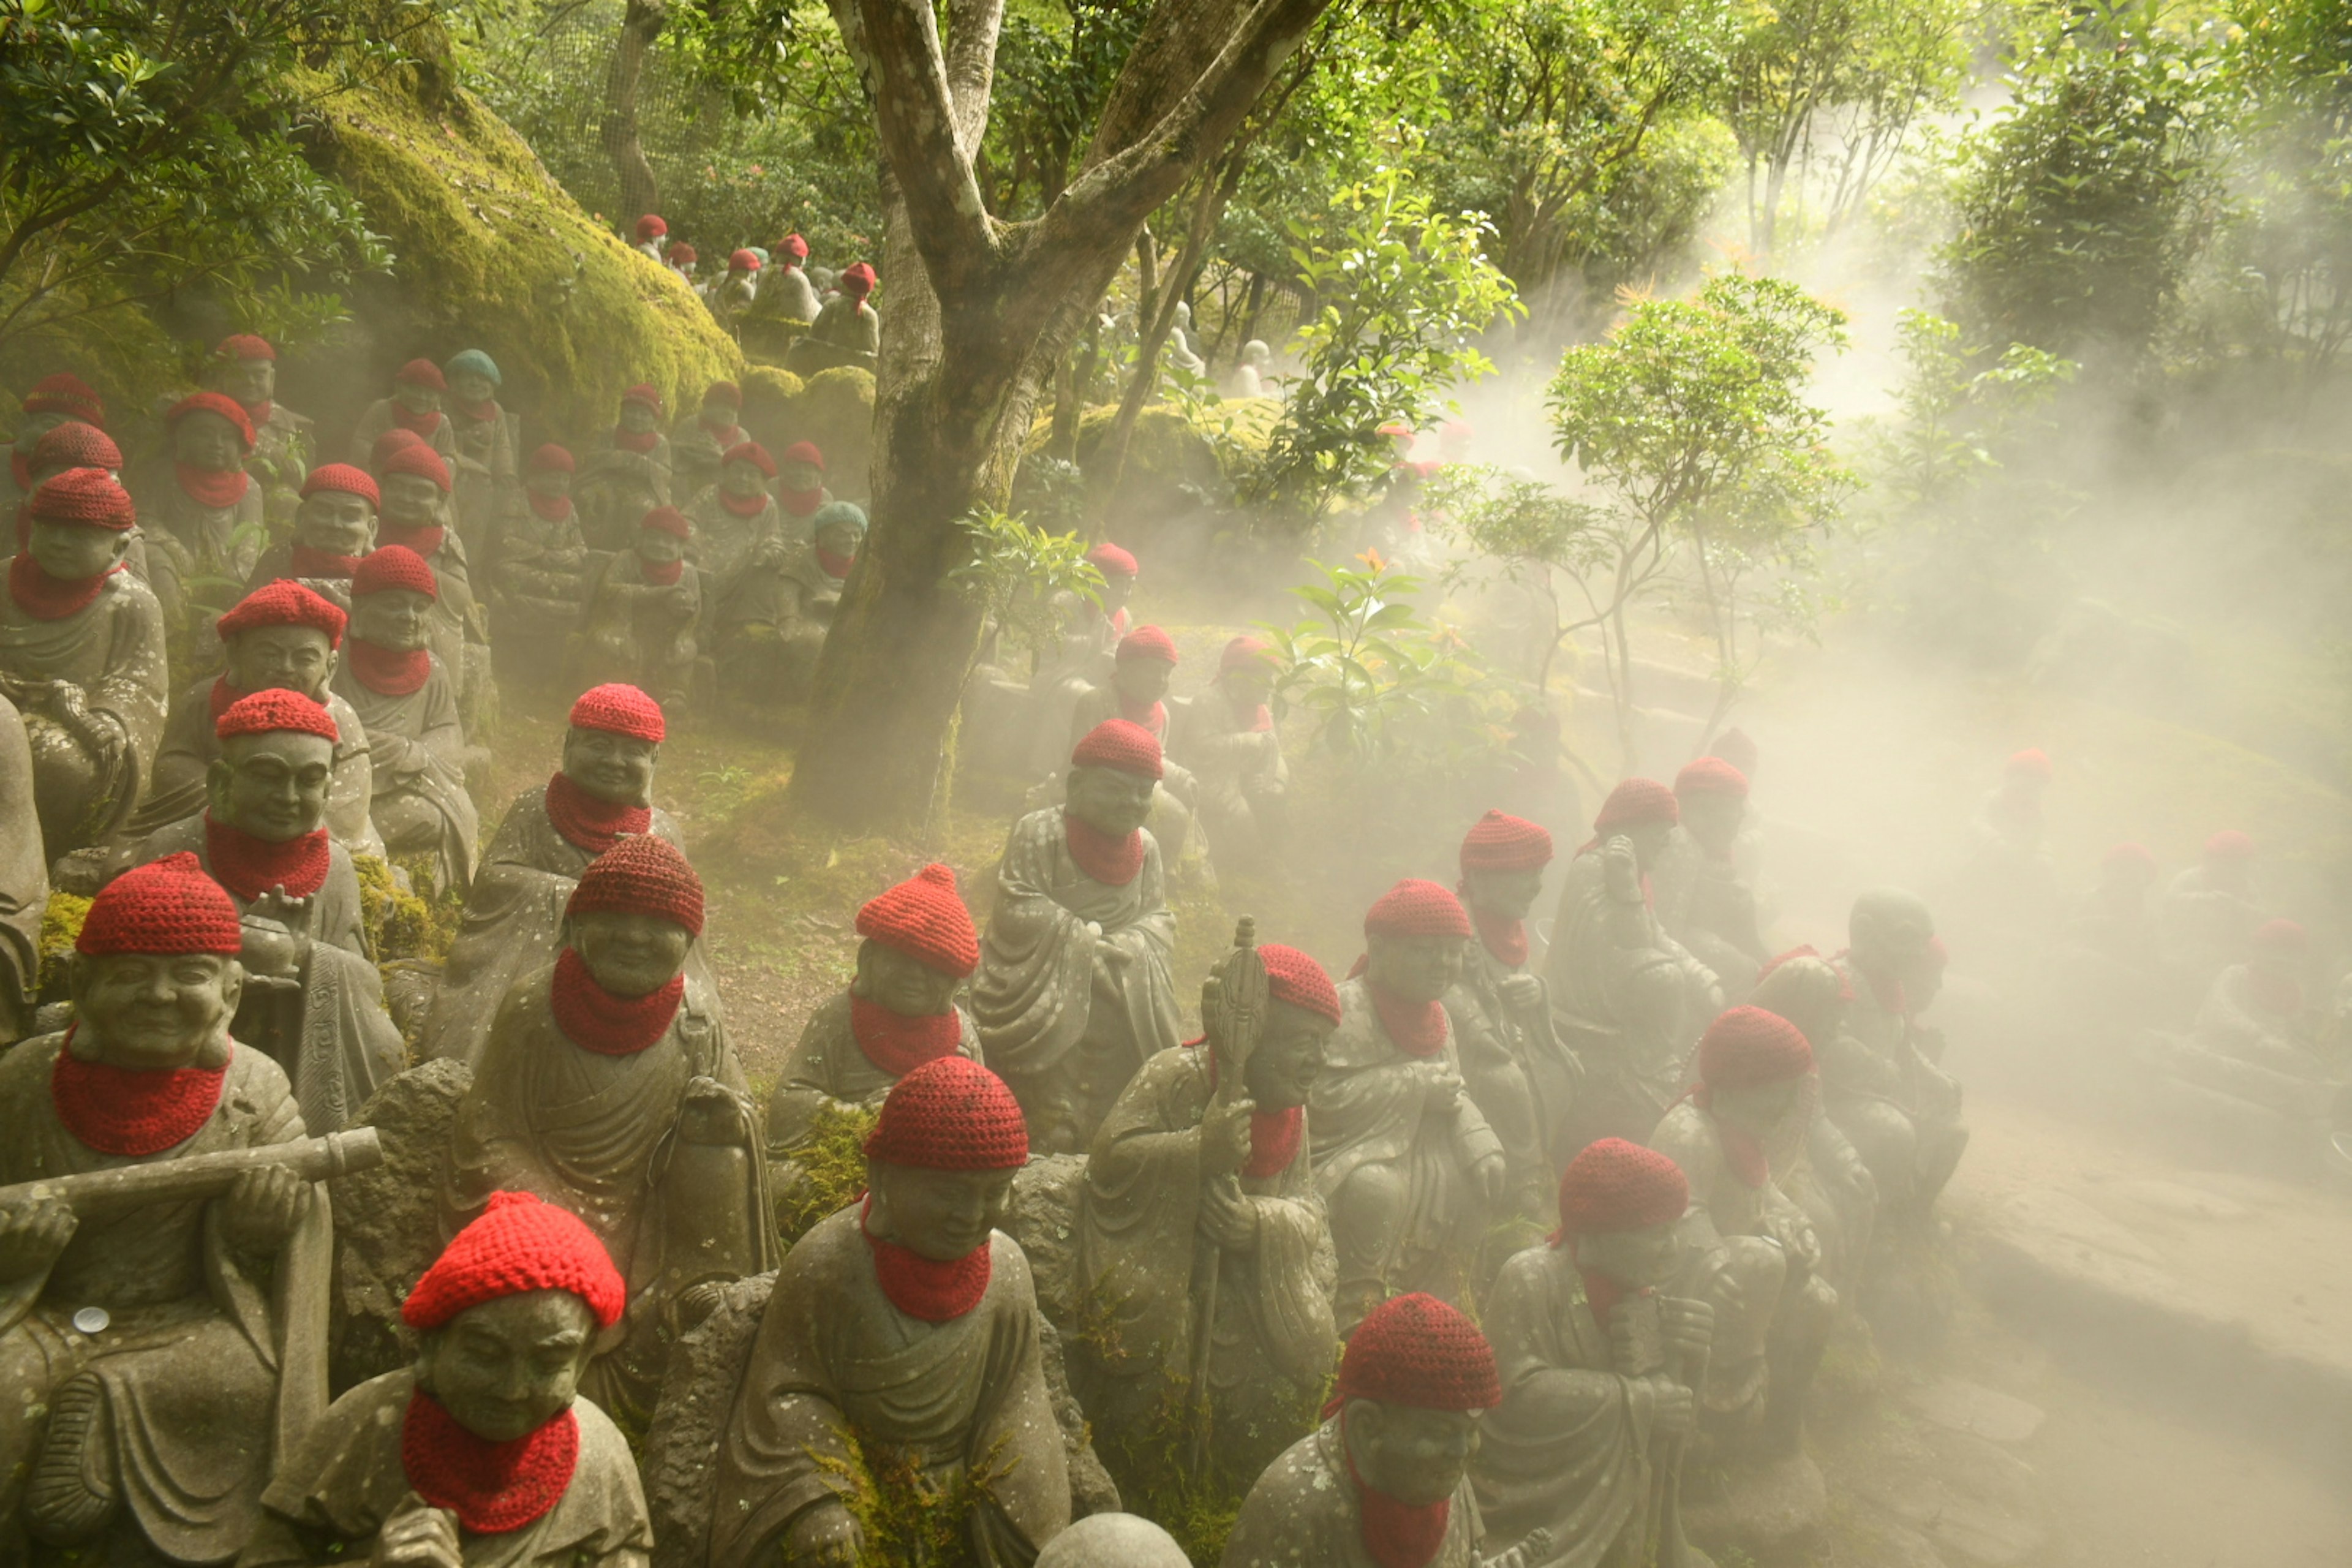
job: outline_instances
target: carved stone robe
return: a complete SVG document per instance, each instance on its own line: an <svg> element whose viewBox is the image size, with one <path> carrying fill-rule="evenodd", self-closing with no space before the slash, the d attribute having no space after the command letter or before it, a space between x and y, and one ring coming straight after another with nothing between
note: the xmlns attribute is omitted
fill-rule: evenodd
<svg viewBox="0 0 2352 1568"><path fill-rule="evenodd" d="M480 821L465 781L466 742L452 669L436 654L425 685L407 694L378 693L366 687L348 659L339 663L331 687L356 715L369 743L372 820L387 850L394 855L426 854L437 859L439 887L464 890L469 884Z"/></svg>
<svg viewBox="0 0 2352 1568"><path fill-rule="evenodd" d="M727 590L714 618L716 656L723 689L754 703L769 705L799 698L806 689L846 579L833 577L815 556L813 544L803 542L772 565L748 563Z"/></svg>
<svg viewBox="0 0 2352 1568"><path fill-rule="evenodd" d="M1278 737L1268 716L1263 728L1257 728L1259 710L1237 713L1220 689L1212 689L1184 704L1171 703L1171 752L1189 769L1195 783L1194 805L1213 853L1231 868L1260 865L1262 856L1273 852L1284 825L1279 816L1286 795L1288 775Z"/></svg>
<svg viewBox="0 0 2352 1568"><path fill-rule="evenodd" d="M1362 1541L1360 1501L1346 1459L1339 1417L1335 1416L1290 1447L1256 1481L1242 1506L1222 1559L1223 1568L1380 1568ZM1476 1568L1485 1531L1477 1501L1466 1475L1451 1499L1446 1533L1427 1568Z"/></svg>
<svg viewBox="0 0 2352 1568"><path fill-rule="evenodd" d="M163 611L166 628L189 638L185 650L205 668L218 667L220 646L209 634L210 619L233 606L260 554L265 527L265 486L251 474L242 499L226 507L208 507L192 497L176 482L172 463L146 472L134 490L142 532L147 544L148 579Z"/></svg>
<svg viewBox="0 0 2352 1568"><path fill-rule="evenodd" d="M1663 929L1720 980L1727 1006L1745 1000L1758 972L1770 957L1759 931L1756 898L1733 858L1714 857L1691 834L1676 826L1651 877L1655 913Z"/></svg>
<svg viewBox="0 0 2352 1568"><path fill-rule="evenodd" d="M95 747L29 700L20 709L32 756L36 799L49 859L110 837L132 813L162 734L169 696L163 616L153 592L126 571L111 574L89 605L57 620L43 620L28 615L0 587L0 675L26 683L64 680L79 686L100 743Z"/></svg>
<svg viewBox="0 0 2352 1568"><path fill-rule="evenodd" d="M1444 999L1469 1094L1502 1143L1517 1188L1549 1205L1560 1170L1580 1151L1567 1147L1569 1123L1582 1074L1577 1061L1554 1037L1548 1016L1549 1000L1537 1002L1534 1016L1516 1013L1503 999L1502 982L1528 973L1527 964L1505 963L1481 939L1469 942L1463 976Z"/></svg>
<svg viewBox="0 0 2352 1568"><path fill-rule="evenodd" d="M703 614L704 583L694 564L685 563L676 584L653 584L643 577L643 560L632 550L622 550L607 561L591 588L583 626L576 679L583 685L616 680L638 685L666 705L689 700L694 665L699 650L697 633Z"/></svg>
<svg viewBox="0 0 2352 1568"><path fill-rule="evenodd" d="M127 829L134 833L149 832L205 809L206 771L221 753L212 700L216 678L207 678L183 691L173 703L154 762L150 785ZM330 687L323 705L337 725L325 825L332 837L354 854L383 855L384 849L372 822L373 786L367 731L347 700Z"/></svg>
<svg viewBox="0 0 2352 1568"><path fill-rule="evenodd" d="M0 1047L32 1032L40 975L39 937L48 897L47 864L36 806L32 755L23 722L15 706L0 696Z"/></svg>
<svg viewBox="0 0 2352 1568"><path fill-rule="evenodd" d="M452 432L454 448L452 500L458 527L478 553L488 548L503 517L520 505L520 418L493 399L488 405L489 417L478 419L461 411L450 411L444 426Z"/></svg>
<svg viewBox="0 0 2352 1568"><path fill-rule="evenodd" d="M817 1116L832 1105L877 1110L898 1078L867 1057L852 1032L850 994L845 990L818 1005L778 1070L776 1088L767 1108L767 1130L771 1157L782 1158L809 1140ZM980 1040L969 1016L960 1007L955 1011L961 1030L957 1054L976 1061L982 1058Z"/></svg>

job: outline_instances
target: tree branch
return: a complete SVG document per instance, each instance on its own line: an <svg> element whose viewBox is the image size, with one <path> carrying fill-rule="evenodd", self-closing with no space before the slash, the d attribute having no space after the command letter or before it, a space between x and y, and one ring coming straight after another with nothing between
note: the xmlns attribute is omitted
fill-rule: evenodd
<svg viewBox="0 0 2352 1568"><path fill-rule="evenodd" d="M915 247L943 307L972 296L978 285L993 279L999 250L970 154L959 132L959 119L933 13L927 0L853 0L863 26L863 56L871 77L877 124L886 157L902 195ZM973 33L986 33L992 56L996 0L982 0ZM972 65L958 51L979 109L977 124L985 128L985 87L970 79Z"/></svg>
<svg viewBox="0 0 2352 1568"><path fill-rule="evenodd" d="M969 158L977 154L989 119L994 61L1003 18L1003 0L959 0L949 7L950 31L945 71L946 83L951 99L958 144Z"/></svg>

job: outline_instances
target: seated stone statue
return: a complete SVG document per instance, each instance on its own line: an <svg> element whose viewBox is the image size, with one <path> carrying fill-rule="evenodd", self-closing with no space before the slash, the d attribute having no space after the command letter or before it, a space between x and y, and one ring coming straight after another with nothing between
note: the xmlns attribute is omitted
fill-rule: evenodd
<svg viewBox="0 0 2352 1568"><path fill-rule="evenodd" d="M1857 1290L1862 1262L1868 1257L1878 1202L1875 1180L1851 1142L1826 1111L1816 1108L1810 1119L1802 1160L1776 1166L1773 1181L1811 1219L1821 1258L1813 1272L1843 1295ZM1811 947L1801 947L1770 961L1751 996L1750 1003L1792 1023L1808 1041L1838 1042L1852 994L1845 979Z"/></svg>
<svg viewBox="0 0 2352 1568"><path fill-rule="evenodd" d="M626 1288L594 1233L570 1214L524 1194L499 1194L447 1247L403 1302L403 1319L419 1336L415 1365L373 1377L338 1398L293 1454L281 1456L262 1500L263 1517L237 1568L320 1568L344 1562L401 1563L421 1568L463 1568L468 1562L600 1568L644 1568L653 1545L650 1522L631 1449L609 1415L576 1394L600 1332L620 1321Z"/></svg>
<svg viewBox="0 0 2352 1568"><path fill-rule="evenodd" d="M1102 721L1118 717L1147 730L1166 747L1171 721L1165 700L1179 659L1173 640L1159 626L1146 625L1130 632L1117 644L1110 681L1089 689L1076 703L1066 742L1073 745ZM1181 865L1192 838L1196 786L1189 768L1163 758L1163 773L1146 825L1161 848L1164 866Z"/></svg>
<svg viewBox="0 0 2352 1568"><path fill-rule="evenodd" d="M223 710L215 725L216 754L206 769L201 809L119 851L115 865L131 866L187 851L235 898L245 920L246 1034L288 1070L305 1124L313 1133L336 1131L405 1063L403 1042L385 1008L375 955L365 931L359 884L349 853L323 826L339 732L326 709L295 690L271 688L239 699Z"/></svg>
<svg viewBox="0 0 2352 1568"><path fill-rule="evenodd" d="M520 505L521 421L497 400L503 377L493 359L481 349L467 349L452 357L444 367L453 451L447 456L453 473L453 500L457 527L476 555L487 556L498 527Z"/></svg>
<svg viewBox="0 0 2352 1568"><path fill-rule="evenodd" d="M1617 784L1594 819L1594 837L1572 858L1565 876L1545 963L1555 1027L1585 1070L1567 1146L1577 1147L1608 1135L1643 1142L1682 1090L1683 1063L1704 1023L1721 1009L1715 976L1666 932L1651 905L1644 879L1664 852L1680 815L1675 794L1657 781L1636 778Z"/></svg>
<svg viewBox="0 0 2352 1568"><path fill-rule="evenodd" d="M1471 1475L1484 1521L1493 1539L1517 1543L1538 1531L1549 1532L1550 1549L1524 1554L1545 1568L1708 1568L1709 1560L1682 1535L1676 1471L1696 1415L1694 1387L1708 1356L1714 1319L1706 1301L1664 1294L1675 1279L1677 1227L1689 1200L1685 1176L1665 1154L1609 1138L1587 1147L1568 1164L1558 1194L1559 1228L1549 1244L1521 1251L1506 1264L1481 1316L1498 1363L1501 1404L1484 1422Z"/></svg>
<svg viewBox="0 0 2352 1568"><path fill-rule="evenodd" d="M670 433L675 479L680 493L694 494L719 481L723 455L750 439L740 425L743 394L738 383L721 380L709 384L695 415L679 422Z"/></svg>
<svg viewBox="0 0 2352 1568"><path fill-rule="evenodd" d="M866 513L853 503L834 501L819 509L813 518L810 542L778 552L753 551L716 615L717 662L723 691L748 706L764 708L797 700L805 696L856 553L866 531Z"/></svg>
<svg viewBox="0 0 2352 1568"><path fill-rule="evenodd" d="M2242 1153L2259 1153L2291 1164L2304 1164L2337 1121L2337 1101L2351 1073L2336 1043L2326 1038L2305 989L2310 945L2305 928L2291 920L2273 920L2257 929L2248 942L2246 961L2223 970L2211 984L2187 1040L2168 1056L2171 1074L2191 1086L2203 1125Z"/></svg>
<svg viewBox="0 0 2352 1568"><path fill-rule="evenodd" d="M373 795L370 811L378 836L393 857L421 855L433 858L439 889L463 890L470 877L479 816L464 780L468 759L452 674L429 647L431 610L438 585L432 569L412 551L397 544L383 546L364 559L352 578L351 637L332 676L332 690L348 703L365 729Z"/></svg>
<svg viewBox="0 0 2352 1568"><path fill-rule="evenodd" d="M1376 900L1365 916L1366 959L1339 989L1343 1018L1309 1104L1314 1172L1329 1214L1338 1262L1337 1313L1343 1334L1394 1292L1434 1288L1456 1293L1465 1286L1481 1234L1508 1202L1508 1173L1503 1146L1466 1090L1451 1025L1442 1000L1461 976L1471 922L1454 896L1434 882L1406 879Z"/></svg>
<svg viewBox="0 0 2352 1568"><path fill-rule="evenodd" d="M814 443L803 440L793 443L782 454L773 487L780 508L792 518L806 521L811 538L816 533L815 514L824 507L834 503L835 498L825 484L825 462L821 450Z"/></svg>
<svg viewBox="0 0 2352 1568"><path fill-rule="evenodd" d="M784 1162L810 1141L827 1114L877 1109L893 1085L918 1067L952 1053L978 1061L982 1052L976 1030L954 995L980 962L979 940L949 867L934 863L861 906L855 923L860 938L856 973L846 991L818 1006L782 1065L767 1113L770 1158Z"/></svg>
<svg viewBox="0 0 2352 1568"><path fill-rule="evenodd" d="M730 446L711 466L715 479L698 490L685 509L692 528L688 558L705 580L706 615L711 615L745 570L755 563L772 569L788 554L784 517L766 487L777 473L777 464L759 443L744 440Z"/></svg>
<svg viewBox="0 0 2352 1568"><path fill-rule="evenodd" d="M1198 822L1223 870L1265 869L1267 856L1278 853L1287 834L1287 772L1267 700L1274 675L1270 647L1256 637L1236 637L1226 645L1213 689L1182 706L1173 720L1170 751L1192 773Z"/></svg>
<svg viewBox="0 0 2352 1568"><path fill-rule="evenodd" d="M870 1174L866 1198L821 1222L784 1257L719 1448L709 1560L713 1568L746 1568L779 1560L788 1568L870 1561L852 1502L863 1485L883 1492L893 1512L938 1510L960 1524L965 1560L984 1568L1027 1565L1069 1521L1068 1464L1047 1393L1032 1276L1022 1249L997 1227L1009 1210L1014 1174L1029 1154L1020 1108L1003 1084L979 1064L950 1055L919 1067L893 1086L865 1148Z"/></svg>
<svg viewBox="0 0 2352 1568"><path fill-rule="evenodd" d="M321 1289L332 1249L325 1209L282 1164L83 1216L63 1198L43 1197L0 1213L0 1538L24 1561L26 1538L100 1562L222 1563L251 1535L272 1458L272 1436L324 1402ZM245 978L236 959L245 940L235 904L186 854L131 870L96 896L72 959L73 1027L20 1043L0 1057L0 1185L155 1165L296 1142L305 1131L284 1074L266 1055L230 1038Z"/></svg>
<svg viewBox="0 0 2352 1568"><path fill-rule="evenodd" d="M1543 1216L1554 1204L1555 1173L1570 1155L1564 1143L1580 1070L1555 1036L1544 981L1529 971L1529 941L1526 922L1554 851L1550 834L1535 823L1491 809L1466 834L1459 849L1460 895L1478 939L1468 945L1461 980L1445 993L1444 1005L1468 1094L1501 1142L1508 1163L1513 1203L1529 1219Z"/></svg>
<svg viewBox="0 0 2352 1568"><path fill-rule="evenodd" d="M114 441L100 429L75 420L55 425L33 445L29 466L31 487L26 497L48 480L72 468L97 468L119 479L124 459ZM135 528L122 563L126 571L144 583L148 577L147 550L143 536ZM30 537L31 519L21 500L14 508L17 548L21 550Z"/></svg>
<svg viewBox="0 0 2352 1568"><path fill-rule="evenodd" d="M356 466L371 468L378 439L394 427L406 430L432 447L446 461L456 455L455 435L441 405L449 389L442 369L428 359L420 358L408 361L394 373L389 396L375 401L363 412L353 432L351 461Z"/></svg>
<svg viewBox="0 0 2352 1568"><path fill-rule="evenodd" d="M141 521L149 556L149 579L173 634L184 634L233 605L236 590L221 584L246 583L260 553L266 529L262 494L245 467L255 445L255 434L245 408L220 393L198 393L178 402L165 415L168 468L161 462L147 470L137 489Z"/></svg>
<svg viewBox="0 0 2352 1568"><path fill-rule="evenodd" d="M6 485L0 497L12 505L28 498L36 489L30 470L31 455L40 437L58 426L70 421L86 424L103 432L106 425L105 405L99 394L79 378L67 372L45 375L25 395L13 430Z"/></svg>
<svg viewBox="0 0 2352 1568"><path fill-rule="evenodd" d="M13 703L0 696L0 1048L34 1033L42 965L40 941L48 899L47 867L37 810L32 756L24 723Z"/></svg>
<svg viewBox="0 0 2352 1568"><path fill-rule="evenodd" d="M2157 916L2168 963L2190 984L2201 991L2225 968L2241 960L2248 938L2268 916L2255 882L2256 846L2251 836L2231 828L2212 835L2203 847L2200 864L2177 874L2158 900Z"/></svg>
<svg viewBox="0 0 2352 1568"><path fill-rule="evenodd" d="M760 316L812 324L821 310L821 301L803 268L810 249L803 237L792 233L777 243L772 264L763 275L754 313Z"/></svg>
<svg viewBox="0 0 2352 1568"><path fill-rule="evenodd" d="M453 484L447 465L436 452L414 440L387 455L378 468L383 507L377 532L377 545L407 548L428 566L436 583L428 617L430 646L453 679L460 715L470 740L482 741L470 716L481 710L490 682L487 629L471 584L470 558L463 536L448 525Z"/></svg>
<svg viewBox="0 0 2352 1568"><path fill-rule="evenodd" d="M709 308L721 326L733 330L739 319L750 310L758 292L758 276L763 264L751 249L739 247L729 254L727 273L709 287L705 296Z"/></svg>
<svg viewBox="0 0 2352 1568"><path fill-rule="evenodd" d="M1310 1170L1305 1109L1341 1011L1337 993L1321 967L1298 950L1270 943L1255 948L1266 997L1243 1032L1232 1004L1242 950L1231 954L1204 991L1204 1038L1148 1060L1106 1119L1092 1145L1080 1200L1079 1288L1108 1314L1097 1331L1072 1340L1073 1381L1098 1436L1097 1449L1127 1496L1145 1496L1170 1479L1169 1434L1207 1420L1199 1442L1217 1474L1243 1489L1308 1426L1338 1342L1329 1303L1337 1268L1323 1205Z"/></svg>
<svg viewBox="0 0 2352 1568"><path fill-rule="evenodd" d="M1458 1310L1432 1296L1415 1293L1390 1300L1374 1310L1351 1334L1321 1426L1292 1446L1255 1481L1241 1509L1223 1556L1223 1568L1475 1568L1484 1563L1518 1567L1542 1560L1528 1550L1496 1558L1482 1554L1485 1529L1467 1473L1484 1416L1501 1401L1495 1354L1479 1330Z"/></svg>
<svg viewBox="0 0 2352 1568"><path fill-rule="evenodd" d="M257 438L247 468L263 489L265 513L275 525L291 512L316 454L312 421L276 400L277 352L272 344L259 335L237 332L217 343L207 367L206 386L231 398L246 411Z"/></svg>
<svg viewBox="0 0 2352 1568"><path fill-rule="evenodd" d="M1072 716L1077 704L1091 689L1108 683L1115 670L1117 646L1131 627L1128 606L1139 571L1134 555L1108 541L1090 549L1085 560L1095 566L1103 582L1098 603L1071 592L1056 595L1055 606L1062 626L1058 647L1040 658L1030 684L1029 771L1041 774L1054 767L1062 745L1072 731Z"/></svg>
<svg viewBox="0 0 2352 1568"><path fill-rule="evenodd" d="M293 580L348 612L350 580L360 560L375 548L381 492L375 479L363 470L336 462L313 468L303 480L294 511L290 540L266 547L247 581L248 593L278 580Z"/></svg>
<svg viewBox="0 0 2352 1568"><path fill-rule="evenodd" d="M561 671L564 640L576 629L585 597L588 557L580 516L571 492L575 463L567 448L550 443L534 449L525 464L523 508L507 520L496 541L489 575L491 616L499 666L541 679L554 679Z"/></svg>
<svg viewBox="0 0 2352 1568"><path fill-rule="evenodd" d="M1651 873L1652 899L1658 921L1664 931L1718 979L1726 1002L1744 1001L1758 971L1770 955L1759 932L1756 897L1733 857L1747 815L1748 782L1724 760L1707 755L1682 768L1674 785L1679 821Z"/></svg>
<svg viewBox="0 0 2352 1568"><path fill-rule="evenodd" d="M838 294L823 304L808 331L794 342L786 360L787 368L804 378L841 365L857 365L871 371L877 367L881 329L877 313L866 301L878 280L872 267L862 260L843 270L837 280Z"/></svg>
<svg viewBox="0 0 2352 1568"><path fill-rule="evenodd" d="M590 590L574 661L574 679L589 684L621 682L640 686L667 706L690 700L696 662L700 653L698 633L703 601L702 578L684 558L690 538L690 522L675 508L664 506L646 512L630 548L615 553L605 564Z"/></svg>
<svg viewBox="0 0 2352 1568"><path fill-rule="evenodd" d="M372 786L365 728L349 704L330 688L348 617L342 610L296 581L278 580L250 593L215 626L226 649L223 673L190 687L174 700L155 757L150 784L126 831L144 835L203 809L207 772L220 752L215 727L228 707L243 696L276 688L295 691L325 708L338 731L324 824L330 835L352 853L383 854L370 818Z"/></svg>
<svg viewBox="0 0 2352 1568"><path fill-rule="evenodd" d="M1278 388L1270 384L1269 370L1271 359L1271 348L1264 340L1253 339L1244 343L1241 360L1234 374L1232 386L1233 395L1241 398L1255 398L1278 395Z"/></svg>
<svg viewBox="0 0 2352 1568"><path fill-rule="evenodd" d="M585 869L566 905L562 946L553 963L519 978L500 1005L457 1117L442 1191L445 1230L453 1235L500 1191L530 1191L578 1215L598 1234L629 1285L626 1321L603 1339L583 1386L599 1405L633 1421L648 1417L672 1342L708 1312L717 1284L772 1268L772 1231L761 1167L757 1118L737 1056L707 992L686 970L688 952L703 926L703 888L682 855L664 838L644 834L625 838Z"/></svg>
<svg viewBox="0 0 2352 1568"><path fill-rule="evenodd" d="M26 537L10 563L6 596L0 600L0 690L22 714L32 755L36 806L48 861L108 839L135 809L142 779L162 735L167 701L167 659L163 616L153 593L121 567L133 536L135 514L131 499L112 477L100 469L73 469L45 483L21 509Z"/></svg>
<svg viewBox="0 0 2352 1568"><path fill-rule="evenodd" d="M972 994L972 1011L987 1059L1020 1099L1034 1142L1046 1152L1077 1152L1087 1147L1105 1115L1144 1061L1179 1042L1171 963L1175 935L1158 847L1143 826L1162 769L1159 743L1146 730L1116 719L1096 728L1072 752L1063 805L1030 813L1013 826L999 868L997 894Z"/></svg>
<svg viewBox="0 0 2352 1568"><path fill-rule="evenodd" d="M586 462L587 474L614 472L634 475L640 486L659 494L666 504L670 489L674 466L670 443L660 428L665 406L659 392L648 384L636 384L624 390L615 425L601 436Z"/></svg>

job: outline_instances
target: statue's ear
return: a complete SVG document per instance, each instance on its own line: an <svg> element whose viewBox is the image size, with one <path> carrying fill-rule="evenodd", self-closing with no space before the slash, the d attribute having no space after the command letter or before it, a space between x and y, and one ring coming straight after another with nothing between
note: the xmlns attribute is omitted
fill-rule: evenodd
<svg viewBox="0 0 2352 1568"><path fill-rule="evenodd" d="M326 655L320 678L320 689L323 693L331 684L340 665L340 649L331 647Z"/></svg>
<svg viewBox="0 0 2352 1568"><path fill-rule="evenodd" d="M215 816L226 821L228 815L228 796L234 772L233 765L224 754L215 758L208 764L205 776L205 792L208 805Z"/></svg>
<svg viewBox="0 0 2352 1568"><path fill-rule="evenodd" d="M136 529L127 529L114 532L110 565L121 564L126 558L136 532Z"/></svg>

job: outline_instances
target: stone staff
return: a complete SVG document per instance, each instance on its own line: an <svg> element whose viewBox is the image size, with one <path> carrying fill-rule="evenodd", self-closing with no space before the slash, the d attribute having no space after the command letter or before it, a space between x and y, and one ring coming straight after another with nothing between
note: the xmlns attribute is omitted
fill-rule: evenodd
<svg viewBox="0 0 2352 1568"><path fill-rule="evenodd" d="M1203 1026L1213 1020L1217 1026L1208 1030L1208 1048L1218 1053L1213 1062L1218 1075L1212 1105L1224 1105L1247 1092L1244 1074L1266 1013L1269 982L1257 951L1255 918L1244 914L1238 921L1233 949L1210 984L1203 984ZM1205 1471L1212 1425L1208 1389L1223 1247L1205 1238L1197 1244L1205 1253L1198 1271L1200 1303L1192 1347L1190 1391L1196 1413L1192 1468L1196 1475Z"/></svg>
<svg viewBox="0 0 2352 1568"><path fill-rule="evenodd" d="M64 1202L80 1219L163 1202L183 1202L221 1195L247 1171L284 1165L308 1182L320 1182L381 1165L383 1154L376 1128L363 1126L290 1142L224 1152L0 1186L0 1210L49 1199Z"/></svg>

